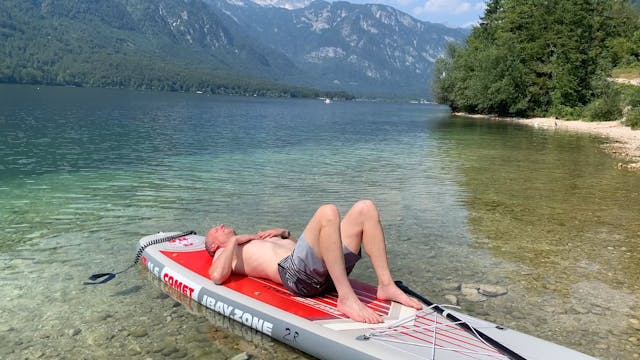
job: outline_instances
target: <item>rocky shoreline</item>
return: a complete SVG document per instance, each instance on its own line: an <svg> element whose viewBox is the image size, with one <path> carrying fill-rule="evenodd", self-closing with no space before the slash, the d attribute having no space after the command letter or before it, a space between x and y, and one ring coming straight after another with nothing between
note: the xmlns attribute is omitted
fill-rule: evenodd
<svg viewBox="0 0 640 360"><path fill-rule="evenodd" d="M454 113L454 115L480 119L485 119L515 122L538 128L579 132L592 134L604 137L610 140L607 144L603 145L604 150L615 155L625 161L618 163L618 168L640 171L640 130L634 130L629 127L624 125L622 121L593 122L579 121L570 121L551 118L517 118L501 117L490 115L474 115L463 113Z"/></svg>

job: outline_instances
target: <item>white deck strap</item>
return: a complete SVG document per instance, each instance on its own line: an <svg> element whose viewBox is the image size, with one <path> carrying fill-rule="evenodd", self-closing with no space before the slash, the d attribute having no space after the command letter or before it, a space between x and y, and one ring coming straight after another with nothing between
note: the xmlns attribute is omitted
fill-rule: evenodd
<svg viewBox="0 0 640 360"><path fill-rule="evenodd" d="M489 328L489 326L473 326L469 323L465 321L449 322L438 323L438 316L442 315L444 320L448 312L445 305L434 304L426 308L417 312L413 315L403 318L385 327L371 330L366 335L367 338L383 342L396 343L424 347L432 349L431 356L432 360L436 360L436 350L445 351L450 351L467 354L484 356L497 359L510 359L505 355L497 353L492 353L480 351L446 347L437 345L437 334L439 329L449 328L461 324L467 324L471 329L474 336L487 346L491 348L496 348L488 343L475 331L476 327L481 328ZM433 335L430 343L396 339L389 336L400 332L406 333L419 332L423 332L426 330L432 331ZM433 325L417 325L413 324L411 329L400 329L398 328L410 322L414 322L418 316L422 316L426 317L433 314ZM436 307L441 307L446 310L441 315L433 309Z"/></svg>

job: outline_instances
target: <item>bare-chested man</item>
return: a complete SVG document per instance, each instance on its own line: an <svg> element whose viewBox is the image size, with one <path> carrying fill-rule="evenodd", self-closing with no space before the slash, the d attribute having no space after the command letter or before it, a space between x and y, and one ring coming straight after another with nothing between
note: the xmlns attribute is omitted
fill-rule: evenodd
<svg viewBox="0 0 640 360"><path fill-rule="evenodd" d="M341 221L339 213L335 205L323 205L313 215L303 233L297 241L291 238L289 231L284 229L273 229L251 234L237 235L233 229L222 225L211 228L206 237L206 249L215 258L209 271L211 278L216 284L221 284L233 273L265 278L284 285L287 289L301 296L315 296L335 286L338 296L337 309L356 321L370 323L382 323L382 318L359 300L349 282L348 275L359 259L362 244L370 258L378 280L377 297L383 300L392 300L417 309L422 309L421 303L402 292L394 283L388 265L383 230L379 218L378 210L372 201L362 200L354 204Z"/></svg>

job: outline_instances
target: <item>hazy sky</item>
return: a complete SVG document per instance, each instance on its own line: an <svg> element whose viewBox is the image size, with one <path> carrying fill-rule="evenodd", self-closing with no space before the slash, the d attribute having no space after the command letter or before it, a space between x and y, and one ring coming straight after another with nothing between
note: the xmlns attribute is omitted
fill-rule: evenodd
<svg viewBox="0 0 640 360"><path fill-rule="evenodd" d="M347 0L348 2L357 3L382 3L391 6L409 14L418 19L431 22L444 24L451 27L465 27L478 22L479 18L483 15L485 7L485 0Z"/></svg>
<svg viewBox="0 0 640 360"><path fill-rule="evenodd" d="M484 12L485 6L485 0L346 0L347 2L361 4L367 3L380 4L386 4L404 12L420 20L444 24L451 27L468 27L477 23ZM251 0L264 5L271 5L285 7L290 9L302 7L312 2L314 0ZM226 0L232 2L236 1L241 2L244 0ZM330 2L339 0L324 0Z"/></svg>

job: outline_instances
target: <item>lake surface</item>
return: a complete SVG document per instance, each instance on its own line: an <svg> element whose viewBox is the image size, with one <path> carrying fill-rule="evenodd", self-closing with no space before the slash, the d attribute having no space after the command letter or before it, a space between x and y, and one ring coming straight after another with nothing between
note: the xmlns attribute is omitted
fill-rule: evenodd
<svg viewBox="0 0 640 360"><path fill-rule="evenodd" d="M617 161L599 148L603 140L580 134L540 130L503 122L482 121L450 116L447 108L433 105L361 102L337 102L327 105L318 100L273 99L111 90L0 85L0 239L0 358L112 358L117 357L226 359L244 351L259 359L303 358L307 356L217 315L169 291L138 267L101 286L81 286L91 273L120 270L132 263L138 238L159 231L205 230L223 222L247 233L271 226L287 227L297 236L318 205L335 202L344 212L357 199L371 198L380 206L393 275L436 302L445 302L445 295L456 295L464 311L605 359L637 359L640 355L640 191L640 174L616 169ZM456 289L460 283L494 284L509 289L506 295L473 301ZM362 260L352 276L374 283L370 263Z"/></svg>

